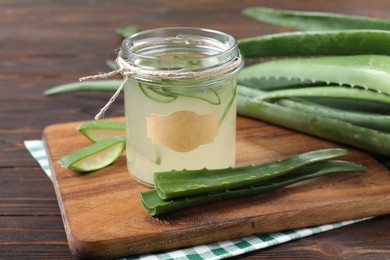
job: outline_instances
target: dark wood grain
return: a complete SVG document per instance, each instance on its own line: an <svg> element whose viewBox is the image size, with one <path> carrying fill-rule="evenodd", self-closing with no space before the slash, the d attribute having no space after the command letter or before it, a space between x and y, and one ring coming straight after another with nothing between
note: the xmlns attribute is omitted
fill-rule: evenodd
<svg viewBox="0 0 390 260"><path fill-rule="evenodd" d="M283 28L263 24L241 16L240 12L243 8L254 5L299 10L326 11L389 18L390 6L387 0L327 0L300 1L294 0L251 0L233 1L211 0L189 1L170 0L166 1L88 0L0 0L0 188L0 259L73 259L68 247L53 188L43 172L23 147L23 140L41 138L44 127L50 124L90 119L109 97L108 93L66 95L49 98L42 96L42 92L51 86L76 80L82 76L108 70L103 61L113 57L121 41L114 33L116 27L135 24L141 29L171 26L196 26L222 30L238 38L287 30ZM303 259L339 258L346 259L390 259L390 216L384 216L368 221L245 255L248 259L290 258ZM122 116L122 98L109 111L107 116Z"/></svg>

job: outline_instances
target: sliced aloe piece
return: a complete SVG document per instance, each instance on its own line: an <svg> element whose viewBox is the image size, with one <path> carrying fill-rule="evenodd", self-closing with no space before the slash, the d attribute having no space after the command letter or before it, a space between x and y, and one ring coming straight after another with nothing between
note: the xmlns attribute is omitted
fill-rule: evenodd
<svg viewBox="0 0 390 260"><path fill-rule="evenodd" d="M80 124L77 128L77 130L89 139L94 142L100 141L100 140L113 136L124 136L125 134L125 122L120 122L98 121L87 121L89 122L84 122Z"/></svg>
<svg viewBox="0 0 390 260"><path fill-rule="evenodd" d="M75 170L82 172L88 172L97 170L105 167L109 165L115 161L122 153L125 147L125 138L121 136L115 136L108 138L104 139L93 144L71 153L61 158L59 162L63 167Z"/></svg>
<svg viewBox="0 0 390 260"><path fill-rule="evenodd" d="M168 93L178 96L183 96L202 100L214 105L218 105L222 103L218 94L214 89L210 88L204 88L204 89L189 87L163 87L163 90Z"/></svg>
<svg viewBox="0 0 390 260"><path fill-rule="evenodd" d="M148 87L147 85L140 83L139 82L139 87L143 93L144 95L153 100L162 103L168 103L172 102L177 99L177 95L165 92L165 91L160 88L156 87Z"/></svg>

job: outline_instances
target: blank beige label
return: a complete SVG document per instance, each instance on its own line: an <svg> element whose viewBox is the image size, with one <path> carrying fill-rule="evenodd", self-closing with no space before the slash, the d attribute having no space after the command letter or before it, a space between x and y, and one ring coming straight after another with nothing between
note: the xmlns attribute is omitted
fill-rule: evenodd
<svg viewBox="0 0 390 260"><path fill-rule="evenodd" d="M212 143L218 134L219 123L216 115L210 114L200 115L191 111L178 111L166 116L154 114L147 118L147 135L153 144L162 145L166 146L175 151L180 152L188 152L193 150L200 145Z"/></svg>

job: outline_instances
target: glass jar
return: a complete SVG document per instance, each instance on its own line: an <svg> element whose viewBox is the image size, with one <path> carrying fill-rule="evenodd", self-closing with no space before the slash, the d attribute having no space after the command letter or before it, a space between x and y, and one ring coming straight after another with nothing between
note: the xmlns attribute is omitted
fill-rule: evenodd
<svg viewBox="0 0 390 260"><path fill-rule="evenodd" d="M212 30L196 28L162 28L141 32L127 38L123 42L119 55L135 72L130 76L124 88L125 98L125 113L127 125L127 145L126 150L128 170L135 179L148 186L154 186L153 177L155 172L186 169L217 168L226 168L235 165L236 113L236 75L242 67L242 63L236 40L231 36L224 33Z"/></svg>

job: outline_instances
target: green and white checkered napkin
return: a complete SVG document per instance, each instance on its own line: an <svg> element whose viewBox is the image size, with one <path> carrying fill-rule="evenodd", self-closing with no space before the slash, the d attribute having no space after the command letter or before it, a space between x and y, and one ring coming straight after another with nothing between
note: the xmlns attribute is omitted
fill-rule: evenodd
<svg viewBox="0 0 390 260"><path fill-rule="evenodd" d="M152 260L169 259L180 259L184 260L189 259L221 259L239 255L256 250L265 248L315 234L323 232L348 225L366 220L371 218L362 218L364 219L359 219L330 224L323 225L315 227L304 228L279 232L274 233L251 236L243 238L197 246L174 250L128 257L122 259L148 259ZM49 165L44 147L43 141L39 140L34 140L30 141L24 141L25 145L31 154L38 162L50 179L52 175Z"/></svg>

